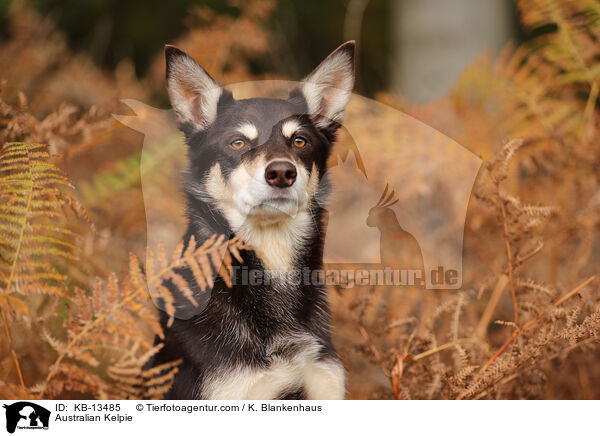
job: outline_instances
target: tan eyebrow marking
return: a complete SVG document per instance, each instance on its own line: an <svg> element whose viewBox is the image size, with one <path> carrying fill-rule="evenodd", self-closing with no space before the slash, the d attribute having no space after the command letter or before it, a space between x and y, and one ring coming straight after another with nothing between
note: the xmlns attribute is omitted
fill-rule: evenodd
<svg viewBox="0 0 600 436"><path fill-rule="evenodd" d="M284 122L281 128L281 130L283 134L286 138L291 138L295 132L299 129L300 125L299 124L296 120L289 120Z"/></svg>
<svg viewBox="0 0 600 436"><path fill-rule="evenodd" d="M251 123L247 122L239 126L237 130L247 138L247 139L252 140L256 139L258 136L258 131L256 127L256 126Z"/></svg>

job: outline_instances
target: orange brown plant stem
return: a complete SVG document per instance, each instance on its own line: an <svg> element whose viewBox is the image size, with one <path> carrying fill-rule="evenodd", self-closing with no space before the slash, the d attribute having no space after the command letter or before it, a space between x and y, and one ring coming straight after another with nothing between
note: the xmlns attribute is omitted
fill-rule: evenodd
<svg viewBox="0 0 600 436"><path fill-rule="evenodd" d="M503 220L503 228L506 247L507 257L507 266L509 279L511 287L511 293L513 302L514 314L514 321L517 326L519 325L519 320L518 307L514 282L513 271L511 248L509 240L509 235L507 219L506 211L504 203L504 200L501 199L500 204Z"/></svg>
<svg viewBox="0 0 600 436"><path fill-rule="evenodd" d="M2 319L2 322L4 326L4 329L11 355L13 359L18 376L21 387L25 388L25 384L20 365L18 358L14 349L11 336L6 315L5 314L4 309L0 304L0 315Z"/></svg>

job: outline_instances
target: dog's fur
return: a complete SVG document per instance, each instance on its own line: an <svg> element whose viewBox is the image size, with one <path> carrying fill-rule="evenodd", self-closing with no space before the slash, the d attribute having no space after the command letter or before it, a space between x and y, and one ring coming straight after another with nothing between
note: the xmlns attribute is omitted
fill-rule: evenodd
<svg viewBox="0 0 600 436"><path fill-rule="evenodd" d="M271 271L285 272L321 269L324 236L322 200L326 192L326 163L354 83L354 45L352 41L342 45L329 56L284 100L261 98L235 100L230 92L219 85L188 55L172 46L166 46L167 86L171 102L189 147L189 166L185 182L189 223L184 239L205 240L213 234L241 235L253 250L243 252L244 268L263 271L270 279L268 283L228 286L218 277L211 293L200 293L191 273L183 271L199 299L202 311L190 319L176 319L169 329L166 314L162 314L166 335L163 348L155 358L155 365L178 359L183 361L167 398L175 399L344 399L344 368L332 345L329 329L329 312L325 290L322 286L290 280ZM291 186L278 187L267 183L266 168L275 161L294 166L297 175Z"/></svg>

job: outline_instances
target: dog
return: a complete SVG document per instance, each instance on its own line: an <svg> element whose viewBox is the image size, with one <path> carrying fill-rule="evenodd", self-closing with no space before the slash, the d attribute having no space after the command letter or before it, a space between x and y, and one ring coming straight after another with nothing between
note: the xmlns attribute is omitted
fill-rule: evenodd
<svg viewBox="0 0 600 436"><path fill-rule="evenodd" d="M188 148L189 167L184 178L188 224L183 241L203 241L215 234L237 235L253 248L242 252L244 268L260 272L269 279L257 284L235 283L229 288L218 276L199 313L188 320L175 319L171 327L167 327L167 315L161 312L161 321L165 330L164 346L155 357L154 366L181 358L182 362L166 399L343 399L345 395L344 368L330 337L330 314L325 286L292 279L284 273L319 270L323 267L324 220L323 199L329 190L326 178L327 163L354 84L354 41L349 41L337 48L284 99L259 98L235 99L231 92L221 86L190 56L173 46L165 46L167 91ZM192 276L187 274L191 287L201 293ZM165 283L170 288L177 288L173 283Z"/></svg>

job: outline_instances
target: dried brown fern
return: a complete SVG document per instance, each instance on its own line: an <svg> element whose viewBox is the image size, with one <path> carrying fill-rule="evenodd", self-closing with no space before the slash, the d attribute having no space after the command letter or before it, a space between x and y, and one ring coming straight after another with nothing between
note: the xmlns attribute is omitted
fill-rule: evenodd
<svg viewBox="0 0 600 436"><path fill-rule="evenodd" d="M475 197L486 204L494 206L501 221L502 225L507 260L506 275L508 276L513 304L514 321L517 326L519 325L519 311L515 283L515 270L527 260L539 252L543 246L543 240L532 232L535 227L543 224L543 220L556 211L556 207L526 204L508 193L503 189L502 184L507 178L509 164L524 142L520 139L508 141L496 156L485 164L480 180L479 188L474 193Z"/></svg>
<svg viewBox="0 0 600 436"><path fill-rule="evenodd" d="M71 208L75 211L79 211L77 200L64 189L74 188L68 178L54 165L48 162L49 154L46 146L41 144L15 143L6 143L2 148L0 154L0 195L3 201L0 205L0 285L4 292L3 296L8 297L10 293L24 294L41 293L64 294L62 287L54 285L62 282L63 277L47 260L49 256L59 256L69 259L75 259L73 252L77 236L57 219L63 216L62 208Z"/></svg>
<svg viewBox="0 0 600 436"><path fill-rule="evenodd" d="M600 9L596 0L521 0L517 2L527 41L516 49L506 48L499 59L473 64L447 100L408 110L489 161L481 173L465 227L462 301L455 295L426 292L406 298L392 311L368 289L334 294L333 314L342 356L350 378L349 389L354 398L600 398L597 328L599 281L587 282L597 272L600 220L598 124L598 97ZM0 304L15 342L11 346L6 331L0 337L0 398L40 397L67 397L75 390L92 397L152 397L164 391L174 367L164 367L156 373L143 369L143 364L156 349L149 339L158 331L153 307L142 293L116 308L134 290L131 273L132 266L145 289L149 276L162 269L159 251L154 253L155 272L127 262L129 251L144 256L144 210L137 180L138 160L140 139L114 127L101 113L122 112L115 104L97 110L95 105L114 100L119 88L124 96L151 101L149 94L164 90L164 61L159 53L149 76L138 81L125 60L113 74L100 71L82 55L70 53L64 39L51 24L28 9L13 7L9 16L8 38L0 45L1 74L6 83L0 107L0 142L19 141L51 142L51 152L64 151L70 160L55 158L80 188L87 179L97 188L121 186L87 203L100 232L96 235L84 234L84 240L65 238L83 251L77 264L48 253L44 260L59 275L40 281L65 295L23 293L14 286ZM223 17L205 9L194 11L188 34L178 41L229 82L254 78L241 58L257 60L274 47L260 24L270 12L270 2L257 1L242 5L237 17ZM161 306L172 314L172 299L192 300L175 267L169 280L185 293L171 296L158 279L149 290ZM378 146L397 147L396 132L390 138L380 134ZM50 366L64 353L53 376L44 384ZM20 357L24 376L15 375L14 357ZM176 210L175 201L166 197L159 206ZM239 55L233 62L224 37ZM367 113L358 107L354 115L360 122ZM214 263L207 270L208 278L217 277ZM524 139L504 146L505 137ZM102 321L90 326L95 316L105 315ZM429 174L418 186L430 186ZM380 161L382 171L395 169ZM232 26L245 31L230 35ZM201 275L205 265L196 260ZM94 283L93 276L107 277ZM70 224L64 228L78 233Z"/></svg>
<svg viewBox="0 0 600 436"><path fill-rule="evenodd" d="M522 141L508 141L496 156L485 164L474 193L475 197L494 210L502 232L506 266L497 279L497 284L482 315L465 320L462 312L476 313L483 293L467 291L441 297L438 305L419 322L413 318L395 320L383 330L378 324L365 325L363 315L370 302L369 293L365 292L353 306L365 346L360 349L374 363L381 366L390 381L390 395L397 399L426 398L513 398L515 394L538 399L543 391L541 387L545 382L544 364L549 360L567 357L570 352L580 347L592 347L600 336L599 308L596 302L588 304L576 300L576 296L593 282L594 277L587 278L560 298L556 290L525 274L527 263L540 254L543 246L540 230L544 223L556 216L557 208L529 204L506 192L505 183ZM506 286L509 284L514 316L506 320L494 318ZM499 328L506 339L496 348L491 343L490 328ZM445 343L439 340L440 332L445 332ZM417 328L420 322L424 329Z"/></svg>
<svg viewBox="0 0 600 436"><path fill-rule="evenodd" d="M0 155L0 276L0 311L7 345L17 374L19 385L14 385L5 374L0 390L10 396L54 398L77 390L97 398L158 398L168 390L176 372L178 362L171 362L149 369L143 368L149 360L163 345L153 343L153 336L165 337L149 296L163 299L171 323L175 314L173 295L162 283L170 280L192 304L196 304L189 286L179 271L184 267L190 270L201 291L211 288L217 274L226 284L231 285L231 269L233 256L241 261L239 250L247 248L239 239L226 240L223 236L213 236L200 245L193 238L186 244L181 243L168 260L162 247L155 253L149 248L144 269L135 255L131 255L129 275L120 282L112 272L106 281L96 279L90 291L77 287L70 288L64 277L55 266L57 257L74 261L79 236L67 227L65 217L68 209L85 218L85 213L73 195L71 182L57 167L50 163L47 147L40 144L6 143ZM57 354L41 383L25 382L10 330L18 327L21 337L27 328L38 334L29 335L32 341L44 340ZM54 307L61 300L61 316L33 316L29 308L34 306L27 297L48 295L42 306ZM40 348L32 343L28 347Z"/></svg>
<svg viewBox="0 0 600 436"><path fill-rule="evenodd" d="M105 115L100 114L97 108L93 107L87 111L82 111L70 104L61 104L54 110L39 120L31 111L27 98L23 93L18 93L18 104L11 105L2 99L4 91L7 87L6 81L0 81L0 143L11 142L24 142L35 141L53 145L49 147L54 154L59 151L66 152L72 155L89 143L91 138L95 135L105 134L113 121ZM68 148L69 145L76 145L77 147Z"/></svg>
<svg viewBox="0 0 600 436"><path fill-rule="evenodd" d="M66 340L60 340L45 332L45 339L56 351L58 355L43 383L36 388L40 396L61 394L64 385L63 380L54 376L69 373L62 366L71 366L73 361L84 367L97 368L101 366L106 367L107 377L117 383L107 384L99 393L93 384L89 386L93 394L118 398L161 397L168 390L177 371L177 361L149 369L143 369L152 356L161 348L162 344L153 346L147 336L142 336L138 325L141 321L152 328L154 334L164 338L163 330L157 320L156 309L150 306L149 295L166 301L165 308L171 323L175 314L175 308L171 303L174 297L162 283L167 280L173 280L185 297L197 305L185 280L176 270L185 267L189 268L202 291L211 288L214 282L214 270L229 286L231 282L232 255L241 261L239 250L248 248L238 239L227 240L223 237L214 235L202 244L196 244L192 238L187 247L181 242L169 260L161 248L156 254L149 248L144 272L137 257L131 256L129 275L121 285L113 273L105 283L97 279L90 296L78 288L73 302L78 311L66 321L64 328L67 334ZM80 381L79 387L84 389L85 385Z"/></svg>
<svg viewBox="0 0 600 436"><path fill-rule="evenodd" d="M1 147L0 156L0 240L0 311L8 344L22 387L25 386L19 362L13 346L8 324L7 312L27 317L29 313L27 306L23 301L23 297L34 294L65 295L62 286L63 277L48 259L56 256L73 259L74 240L77 236L59 220L63 216L62 207L68 207L80 212L76 199L64 190L72 187L70 181L57 167L47 162L49 154L46 146L41 144L17 143L6 143Z"/></svg>

